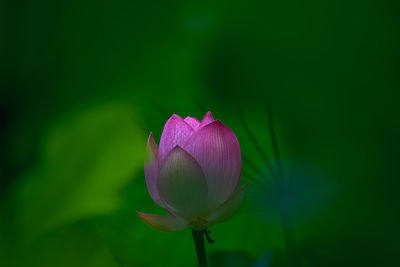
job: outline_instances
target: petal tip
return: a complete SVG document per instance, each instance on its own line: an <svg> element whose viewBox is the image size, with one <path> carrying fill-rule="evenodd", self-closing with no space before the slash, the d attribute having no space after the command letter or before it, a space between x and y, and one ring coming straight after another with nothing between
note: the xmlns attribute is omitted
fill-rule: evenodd
<svg viewBox="0 0 400 267"><path fill-rule="evenodd" d="M187 120L192 119L198 121L199 121L196 117L192 117L188 116L183 120L189 119Z"/></svg>
<svg viewBox="0 0 400 267"><path fill-rule="evenodd" d="M174 113L173 113L171 117L170 116L169 120L174 120L178 119L179 120L183 120L180 116Z"/></svg>
<svg viewBox="0 0 400 267"><path fill-rule="evenodd" d="M191 117L189 116L185 118L184 121L188 124L194 129L197 129L200 124L199 120L195 117Z"/></svg>
<svg viewBox="0 0 400 267"><path fill-rule="evenodd" d="M205 115L201 122L199 126L200 128L205 126L213 122L214 120L213 116L211 112L212 111L208 111Z"/></svg>
<svg viewBox="0 0 400 267"><path fill-rule="evenodd" d="M172 152L175 151L179 150L183 150L184 152L184 150L181 146L177 145L175 145L171 150L167 156Z"/></svg>
<svg viewBox="0 0 400 267"><path fill-rule="evenodd" d="M203 119L204 120L214 120L213 115L211 111L208 111L205 115Z"/></svg>
<svg viewBox="0 0 400 267"><path fill-rule="evenodd" d="M151 131L150 134L148 138L147 145L149 156L151 158L156 158L158 154L158 150L157 145L154 139L153 133Z"/></svg>
<svg viewBox="0 0 400 267"><path fill-rule="evenodd" d="M136 211L139 216L145 223L154 228L161 231L168 232L173 232L183 230L187 228L187 225L170 215L166 216L155 215L151 214L147 214Z"/></svg>

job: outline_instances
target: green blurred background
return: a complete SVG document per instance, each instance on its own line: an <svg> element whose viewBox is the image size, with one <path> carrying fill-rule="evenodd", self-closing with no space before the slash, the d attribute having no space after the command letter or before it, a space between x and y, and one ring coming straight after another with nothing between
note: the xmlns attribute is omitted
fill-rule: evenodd
<svg viewBox="0 0 400 267"><path fill-rule="evenodd" d="M147 135L152 130L158 142L165 121L173 114L202 117L209 110L237 134L243 154L243 183L249 183L249 193L239 213L231 221L211 227L214 244L205 244L211 266L400 266L399 201L399 152L400 148L399 103L399 4L395 1L344 0L324 1L55 1L3 0L0 4L0 76L0 266L197 266L190 231L163 233L150 228L137 217L136 211L163 213L148 196L143 173L144 151Z"/></svg>

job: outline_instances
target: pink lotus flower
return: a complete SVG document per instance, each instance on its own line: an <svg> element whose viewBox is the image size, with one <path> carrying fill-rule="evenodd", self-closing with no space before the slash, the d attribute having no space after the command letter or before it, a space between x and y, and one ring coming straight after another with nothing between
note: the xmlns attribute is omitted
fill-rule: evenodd
<svg viewBox="0 0 400 267"><path fill-rule="evenodd" d="M141 218L152 227L164 231L177 231L189 228L196 230L202 230L214 224L225 221L234 215L239 208L247 190L247 186L240 188L241 174L241 156L239 143L234 133L219 120L214 120L212 115L209 111L200 123L196 118L188 117L184 119L174 114L165 124L158 149L151 133L148 140L148 147L150 158L145 167L146 184L151 197L155 203L164 208L168 215L166 216L138 213Z"/></svg>

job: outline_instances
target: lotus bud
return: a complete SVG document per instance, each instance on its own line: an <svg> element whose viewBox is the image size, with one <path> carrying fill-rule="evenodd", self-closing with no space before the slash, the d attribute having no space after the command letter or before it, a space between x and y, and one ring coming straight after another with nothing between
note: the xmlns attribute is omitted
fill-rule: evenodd
<svg viewBox="0 0 400 267"><path fill-rule="evenodd" d="M214 224L226 221L236 213L240 206L247 190L247 186L240 188L242 164L239 143L234 133L219 120L214 120L212 115L209 111L200 123L195 117L182 118L174 114L166 123L163 130L158 149L152 134L150 134L147 145L149 158L145 165L145 173L146 183L150 196L156 204L165 209L167 216L148 214L138 212L139 216L150 226L163 231L177 231L189 228L196 230L202 230Z"/></svg>

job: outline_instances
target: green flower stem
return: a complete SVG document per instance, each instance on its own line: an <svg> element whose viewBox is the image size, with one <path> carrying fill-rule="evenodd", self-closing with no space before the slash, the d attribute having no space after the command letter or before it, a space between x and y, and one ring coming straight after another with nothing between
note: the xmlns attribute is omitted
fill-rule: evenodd
<svg viewBox="0 0 400 267"><path fill-rule="evenodd" d="M207 263L206 253L204 243L204 239L205 229L203 230L198 231L196 230L192 230L192 234L195 245L197 257L199 265L199 267L206 267L208 266Z"/></svg>

